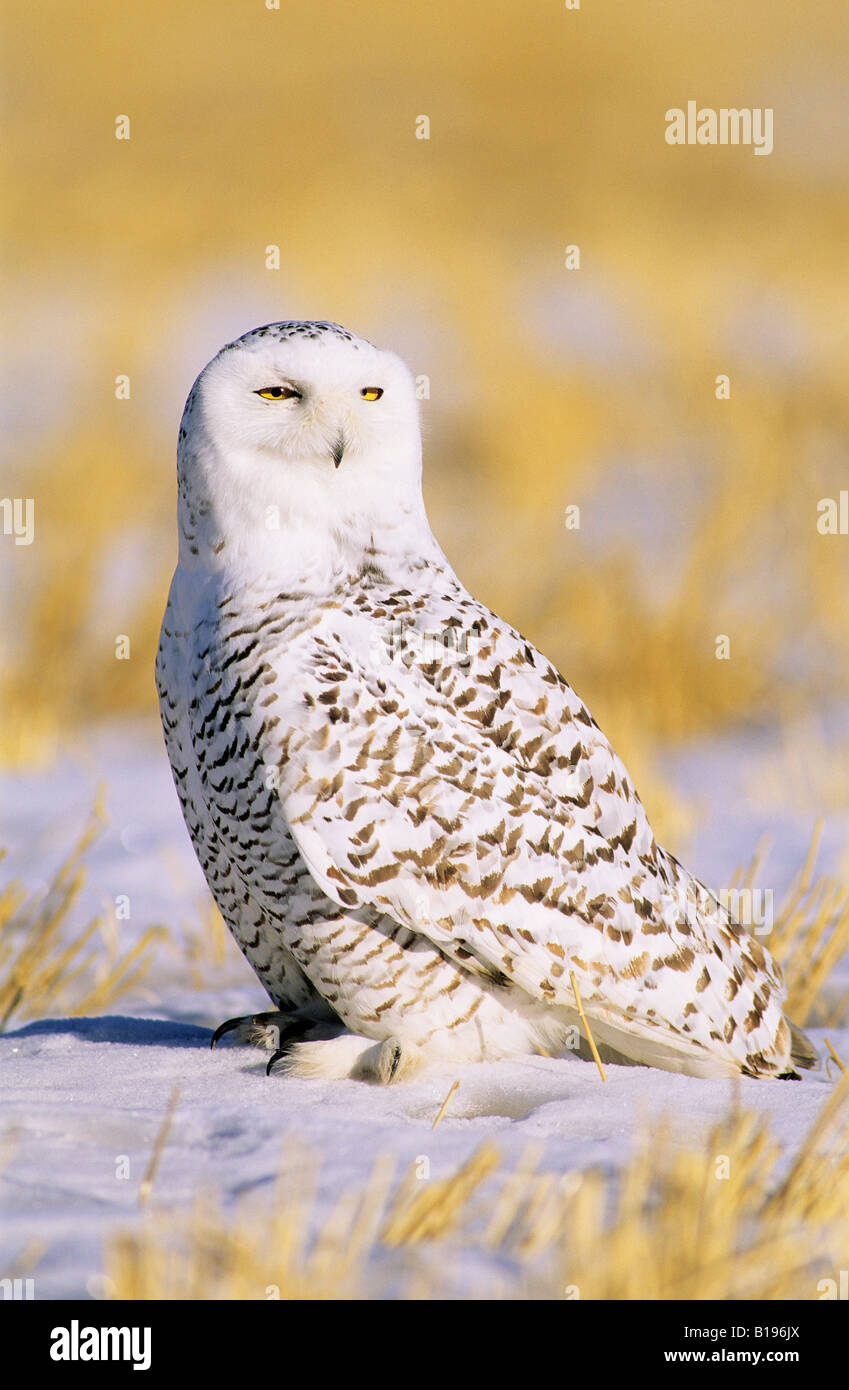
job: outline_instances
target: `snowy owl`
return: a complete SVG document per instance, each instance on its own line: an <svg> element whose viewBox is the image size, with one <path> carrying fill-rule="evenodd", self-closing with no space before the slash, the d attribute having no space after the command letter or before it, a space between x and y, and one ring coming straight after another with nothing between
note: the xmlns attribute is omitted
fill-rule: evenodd
<svg viewBox="0 0 849 1390"><path fill-rule="evenodd" d="M580 1035L573 973L595 1041L607 1057L700 1076L794 1077L817 1059L808 1039L784 1017L780 968L708 890L657 844L627 771L567 681L538 650L464 590L430 531L421 493L421 446L414 378L400 359L330 322L282 322L255 329L223 348L198 377L185 406L178 446L179 557L162 626L156 676L166 744L187 827L218 908L276 1008L217 1029L263 1045L293 1074L388 1081L458 1062L565 1053Z"/></svg>

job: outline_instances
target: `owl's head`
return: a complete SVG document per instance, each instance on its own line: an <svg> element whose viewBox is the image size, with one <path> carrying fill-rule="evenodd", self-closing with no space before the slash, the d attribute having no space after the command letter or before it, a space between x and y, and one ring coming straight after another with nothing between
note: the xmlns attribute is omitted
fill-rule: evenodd
<svg viewBox="0 0 849 1390"><path fill-rule="evenodd" d="M270 551L273 564L275 547L305 547L307 532L314 548L322 549L322 536L340 537L343 544L357 546L363 536L396 529L400 518L421 514L421 446L414 379L401 359L329 322L281 322L257 328L222 349L198 377L184 411L178 455L181 531L187 553L226 555L222 564L239 552Z"/></svg>

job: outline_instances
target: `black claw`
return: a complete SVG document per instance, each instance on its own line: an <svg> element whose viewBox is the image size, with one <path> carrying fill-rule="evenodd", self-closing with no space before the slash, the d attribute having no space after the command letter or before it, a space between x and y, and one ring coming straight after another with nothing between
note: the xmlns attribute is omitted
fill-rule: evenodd
<svg viewBox="0 0 849 1390"><path fill-rule="evenodd" d="M267 1064L266 1069L266 1076L269 1076L276 1062L286 1055L286 1049L282 1048L278 1048L272 1055Z"/></svg>
<svg viewBox="0 0 849 1390"><path fill-rule="evenodd" d="M309 1026L309 1023L299 1022L294 1022L279 1030L278 1041L278 1046L268 1062L266 1069L266 1076L270 1075L275 1064L288 1053L288 1043L302 1036Z"/></svg>
<svg viewBox="0 0 849 1390"><path fill-rule="evenodd" d="M389 1076L390 1081L394 1077L401 1059L401 1046L396 1045L393 1050L393 1056Z"/></svg>
<svg viewBox="0 0 849 1390"><path fill-rule="evenodd" d="M214 1049L217 1043L223 1035L230 1031L234 1031L238 1026L244 1022L243 1017L228 1019L218 1027L213 1034L210 1045L211 1049Z"/></svg>

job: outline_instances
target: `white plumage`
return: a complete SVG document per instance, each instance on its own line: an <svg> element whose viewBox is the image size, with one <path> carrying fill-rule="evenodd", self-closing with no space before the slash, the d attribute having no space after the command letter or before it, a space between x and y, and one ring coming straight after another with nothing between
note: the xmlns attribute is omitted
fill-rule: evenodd
<svg viewBox="0 0 849 1390"><path fill-rule="evenodd" d="M303 1074L397 1078L422 1065L560 1051L572 1041L577 1020L570 971L576 976L596 1040L611 1055L699 1075L787 1076L816 1059L806 1039L783 1018L781 973L766 951L656 841L625 769L573 691L546 658L463 589L430 532L421 496L420 440L413 378L399 359L329 323L282 323L255 330L222 350L200 375L185 407L178 453L180 554L163 623L157 673L166 742L187 825L218 906L279 1012L257 1017L256 1034Z"/></svg>

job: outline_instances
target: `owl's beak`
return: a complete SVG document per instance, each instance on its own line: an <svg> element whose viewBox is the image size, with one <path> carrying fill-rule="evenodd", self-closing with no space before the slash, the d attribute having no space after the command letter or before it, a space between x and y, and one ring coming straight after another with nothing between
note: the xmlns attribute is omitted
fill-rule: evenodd
<svg viewBox="0 0 849 1390"><path fill-rule="evenodd" d="M331 452L335 467L338 469L341 463L345 450L347 441L344 434L340 431L333 445Z"/></svg>

